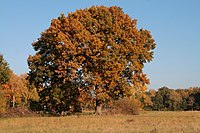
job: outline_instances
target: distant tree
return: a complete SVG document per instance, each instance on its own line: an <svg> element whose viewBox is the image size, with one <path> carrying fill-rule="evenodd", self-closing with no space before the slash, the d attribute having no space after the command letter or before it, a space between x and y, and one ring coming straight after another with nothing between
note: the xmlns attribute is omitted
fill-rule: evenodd
<svg viewBox="0 0 200 133"><path fill-rule="evenodd" d="M188 89L177 89L176 92L181 96L182 100L180 106L180 110L188 110L188 100L189 96Z"/></svg>
<svg viewBox="0 0 200 133"><path fill-rule="evenodd" d="M194 110L198 110L199 112L200 108L200 90L198 93L197 91L194 95L195 101L194 106Z"/></svg>
<svg viewBox="0 0 200 133"><path fill-rule="evenodd" d="M96 101L96 113L101 115L101 109L103 104L111 100L129 96L132 96L135 92L146 90L146 84L150 83L142 70L146 62L150 62L153 58L153 51L156 45L149 31L142 29L137 29L136 24L136 20L133 20L118 7L94 6L88 9L78 10L74 13L70 13L66 18L63 14L57 19L52 20L51 25L47 30L43 32L37 42L32 44L36 53L34 56L29 56L28 63L30 71L29 74L29 81L34 84L38 88L43 88L42 90L38 90L41 105L50 109L50 111L67 111L72 107L79 110L80 102L79 100L82 94L89 93Z"/></svg>
<svg viewBox="0 0 200 133"><path fill-rule="evenodd" d="M156 110L169 110L170 106L171 106L171 102L169 96L170 98L170 89L167 87L162 87L160 88L159 88L155 96L154 98L153 96L153 104L154 102L153 109Z"/></svg>
<svg viewBox="0 0 200 133"><path fill-rule="evenodd" d="M169 98L170 104L169 110L175 111L182 110L181 107L182 98L180 94L178 93L176 92L178 91L171 89L173 90L170 90Z"/></svg>
<svg viewBox="0 0 200 133"><path fill-rule="evenodd" d="M7 62L3 57L4 56L0 54L0 86L3 84L7 83L9 80L9 74L10 70L9 66Z"/></svg>
<svg viewBox="0 0 200 133"><path fill-rule="evenodd" d="M155 97L154 98L154 107L157 107L154 109L159 110L169 110L171 111L180 110L180 106L181 104L182 98L179 93L178 94L175 90L167 88L168 87L163 87L159 89L158 90L158 91Z"/></svg>
<svg viewBox="0 0 200 133"><path fill-rule="evenodd" d="M157 110L158 111L163 109L164 108L163 99L163 93L160 93L162 92L158 90L156 93L155 97L152 98L153 104L153 110Z"/></svg>
<svg viewBox="0 0 200 133"><path fill-rule="evenodd" d="M198 87L192 87L188 89L189 91L188 92L189 94L187 104L188 102L188 109L191 110L200 110L200 88Z"/></svg>

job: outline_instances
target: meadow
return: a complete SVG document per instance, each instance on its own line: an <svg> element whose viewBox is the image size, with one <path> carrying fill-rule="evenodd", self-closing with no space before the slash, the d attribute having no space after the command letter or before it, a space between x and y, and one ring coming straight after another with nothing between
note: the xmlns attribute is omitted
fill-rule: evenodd
<svg viewBox="0 0 200 133"><path fill-rule="evenodd" d="M91 115L76 115L61 117L29 117L7 118L0 118L0 132L3 133L136 133L178 133L196 133L200 132L200 112L194 112L190 111L186 112L174 112L166 111L168 112L158 111L146 111L141 113L138 115L105 115L101 116Z"/></svg>

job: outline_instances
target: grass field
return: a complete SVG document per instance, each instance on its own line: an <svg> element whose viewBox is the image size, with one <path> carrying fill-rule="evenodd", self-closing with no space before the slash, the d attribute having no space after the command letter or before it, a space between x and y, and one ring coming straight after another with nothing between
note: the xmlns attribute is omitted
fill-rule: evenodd
<svg viewBox="0 0 200 133"><path fill-rule="evenodd" d="M107 115L101 116L89 115L85 115L75 116L77 115L62 117L39 117L17 118L0 118L0 133L66 133L70 132L85 133L99 133L103 132L108 133L127 133L131 132L132 133L136 132L143 133L184 133L200 133L200 112L154 112L150 111L148 112L141 112L140 115Z"/></svg>

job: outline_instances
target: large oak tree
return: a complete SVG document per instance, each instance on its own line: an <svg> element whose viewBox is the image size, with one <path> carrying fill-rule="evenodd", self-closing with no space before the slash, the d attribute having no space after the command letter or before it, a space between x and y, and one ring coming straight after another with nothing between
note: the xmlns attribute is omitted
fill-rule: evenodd
<svg viewBox="0 0 200 133"><path fill-rule="evenodd" d="M93 97L96 101L96 112L101 114L101 108L102 104L111 100L132 96L135 92L146 90L146 85L149 81L145 74L142 71L145 63L150 62L153 58L153 51L156 45L150 33L150 31L142 29L137 29L136 24L138 20L133 20L118 7L92 6L94 7L78 10L73 13L69 13L68 16L62 15L57 18L52 20L50 27L42 33L40 38L32 44L36 54L28 57L29 73L29 79L38 89L41 105L47 107L51 111L66 111L73 107L75 111L77 111L83 94L87 94Z"/></svg>

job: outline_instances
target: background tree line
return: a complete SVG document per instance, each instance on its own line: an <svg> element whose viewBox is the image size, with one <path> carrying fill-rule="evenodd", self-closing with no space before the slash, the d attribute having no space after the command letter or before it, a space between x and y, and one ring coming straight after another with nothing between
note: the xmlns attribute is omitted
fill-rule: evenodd
<svg viewBox="0 0 200 133"><path fill-rule="evenodd" d="M200 110L200 87L191 87L187 89L170 89L166 87L161 87L163 88L159 88L156 92L156 90L150 90L146 92L139 97L138 97L143 104L143 108L146 110L166 111L179 111Z"/></svg>

